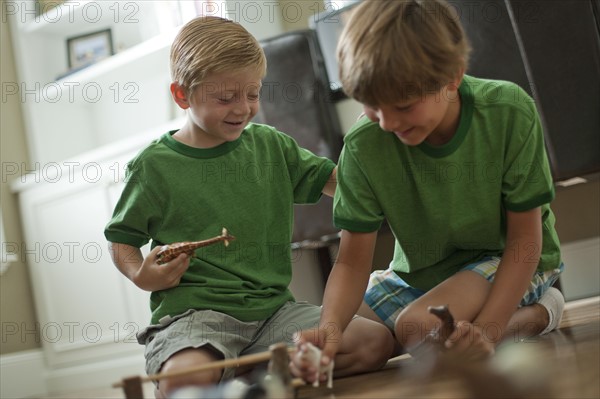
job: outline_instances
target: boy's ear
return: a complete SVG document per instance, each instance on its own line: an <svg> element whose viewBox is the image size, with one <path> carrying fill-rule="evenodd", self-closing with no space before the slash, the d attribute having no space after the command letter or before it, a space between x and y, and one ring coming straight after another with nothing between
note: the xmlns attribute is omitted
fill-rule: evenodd
<svg viewBox="0 0 600 399"><path fill-rule="evenodd" d="M170 90L173 98L175 102L178 106L184 110L190 108L189 101L186 94L186 90L179 84L177 82L173 82L170 86Z"/></svg>
<svg viewBox="0 0 600 399"><path fill-rule="evenodd" d="M456 87L459 87L461 83L464 76L465 70L465 69L463 66L458 72L456 77L455 80Z"/></svg>
<svg viewBox="0 0 600 399"><path fill-rule="evenodd" d="M458 90L458 88L460 85L464 76L465 69L463 68L461 68L457 73L453 81L451 82L450 83L448 87L453 90Z"/></svg>

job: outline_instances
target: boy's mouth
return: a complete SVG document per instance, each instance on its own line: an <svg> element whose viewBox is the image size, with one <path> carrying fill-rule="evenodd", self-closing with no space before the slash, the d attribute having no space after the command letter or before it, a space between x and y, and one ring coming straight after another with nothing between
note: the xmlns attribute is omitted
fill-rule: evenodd
<svg viewBox="0 0 600 399"><path fill-rule="evenodd" d="M402 138L403 138L409 135L414 129L414 127L411 128L404 131L399 132L397 131L393 132L395 133L397 137Z"/></svg>

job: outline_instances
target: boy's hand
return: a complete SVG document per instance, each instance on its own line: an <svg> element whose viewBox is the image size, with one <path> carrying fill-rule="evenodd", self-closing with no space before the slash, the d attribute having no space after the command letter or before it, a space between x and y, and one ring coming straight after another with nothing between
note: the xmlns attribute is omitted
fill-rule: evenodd
<svg viewBox="0 0 600 399"><path fill-rule="evenodd" d="M158 252L162 247L157 245L146 257L143 261L141 266L131 280L139 287L147 291L158 291L174 287L178 285L183 275L189 266L190 256L185 254L181 254L176 258L164 264L160 265L156 263L156 256Z"/></svg>
<svg viewBox="0 0 600 399"><path fill-rule="evenodd" d="M309 383L313 383L319 374L319 370L305 355L306 353L305 346L308 342L322 350L321 359L321 367L324 368L332 362L339 348L341 340L328 340L326 330L316 328L302 331L295 334L294 341L297 347L297 351L292 355L290 363L290 370L293 375L300 378ZM327 374L323 373L320 376L320 381L323 382L327 380Z"/></svg>
<svg viewBox="0 0 600 399"><path fill-rule="evenodd" d="M460 321L456 323L454 332L450 336L444 345L448 350L452 354L468 360L479 360L487 358L491 356L495 353L495 346L494 341L485 336L483 329L479 326L466 321Z"/></svg>

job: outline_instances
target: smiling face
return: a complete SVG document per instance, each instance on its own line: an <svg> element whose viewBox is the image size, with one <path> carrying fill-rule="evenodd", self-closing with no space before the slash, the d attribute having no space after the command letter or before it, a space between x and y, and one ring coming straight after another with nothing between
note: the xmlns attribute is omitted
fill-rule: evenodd
<svg viewBox="0 0 600 399"><path fill-rule="evenodd" d="M411 146L416 146L425 141L432 145L443 145L451 139L456 131L460 117L460 102L458 94L457 82L443 87L439 92L424 95L420 97L414 97L408 100L390 104L383 104L375 106L364 105L365 115L374 122L378 123L382 129L395 134L402 143Z"/></svg>
<svg viewBox="0 0 600 399"><path fill-rule="evenodd" d="M175 82L170 86L175 102L183 109L188 110L188 120L185 126L175 134L174 138L188 145L199 148L212 148L224 143L238 139L246 126L256 114L259 108L259 93L261 85L262 72L250 67L239 71L211 73L193 90L188 99L185 95L185 90Z"/></svg>

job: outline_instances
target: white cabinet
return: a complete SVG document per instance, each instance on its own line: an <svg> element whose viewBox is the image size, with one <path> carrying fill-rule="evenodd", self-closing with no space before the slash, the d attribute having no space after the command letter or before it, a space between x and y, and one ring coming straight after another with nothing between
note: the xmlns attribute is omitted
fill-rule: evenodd
<svg viewBox="0 0 600 399"><path fill-rule="evenodd" d="M36 1L12 1L2 1L3 17L9 21L18 73L18 82L3 82L3 96L18 96L23 109L32 174L14 183L13 188L18 194L25 237L20 254L29 266L39 324L39 336L48 369L50 388L67 389L52 383L70 374L79 376L85 368L99 370L90 365L105 363L105 368L116 370L119 359L133 358L136 365L143 365L142 347L135 341L135 333L147 325L150 317L148 296L119 273L110 258L103 232L122 187L122 175L127 161L150 140L182 123L169 95L169 48L181 18L173 18L179 10L178 2L152 1L84 1L50 2L54 7L43 7L41 15L36 12ZM67 41L106 29L110 31L114 54L83 68L73 69L68 56ZM87 56L102 52L101 42L84 40L81 52Z"/></svg>
<svg viewBox="0 0 600 399"><path fill-rule="evenodd" d="M22 104L28 138L30 161L39 168L50 162L58 162L136 134L183 115L170 98L169 48L179 26L200 13L233 19L243 25L259 39L282 33L281 19L290 12L289 7L280 7L278 2L249 2L237 0L169 0L157 1L106 0L51 1L46 3L55 7L43 6L41 15L36 15L36 0L2 0L3 18L10 22L19 82L2 82L3 96L16 96ZM75 72L69 65L68 40L108 29L111 33L114 55L103 59ZM104 52L101 40L80 40L75 53L93 57Z"/></svg>
<svg viewBox="0 0 600 399"><path fill-rule="evenodd" d="M80 155L74 160L49 164L13 182L12 189L18 195L25 240L19 249L20 255L29 266L39 327L39 335L47 367L46 383L52 393L105 386L127 375L143 373L144 364L143 347L136 342L135 334L148 325L150 320L149 295L120 274L112 262L103 232L122 190L125 166L138 151L163 132L181 125L184 120L178 119L125 140ZM148 245L141 250L145 255L149 250Z"/></svg>
<svg viewBox="0 0 600 399"><path fill-rule="evenodd" d="M69 1L52 8L43 8L47 13L35 15L35 1L8 1L3 2L6 16L10 22L19 77L19 82L3 82L3 96L18 96L23 106L31 160L39 168L50 162L58 162L123 138L131 136L181 115L172 104L169 92L169 50L178 21L173 20L172 2L156 1ZM67 40L110 28L115 54L69 75ZM93 41L82 41L83 54L87 45L91 54L102 51L101 46Z"/></svg>
<svg viewBox="0 0 600 399"><path fill-rule="evenodd" d="M56 183L41 185L20 194L21 209L28 209L22 215L27 239L22 250L31 271L40 327L40 334L48 365L54 368L86 363L94 359L121 356L126 353L139 352L134 333L144 327L149 321L148 299L146 295L121 276L111 261L102 232L111 212L110 183L91 183L78 178L75 182L61 181Z"/></svg>

